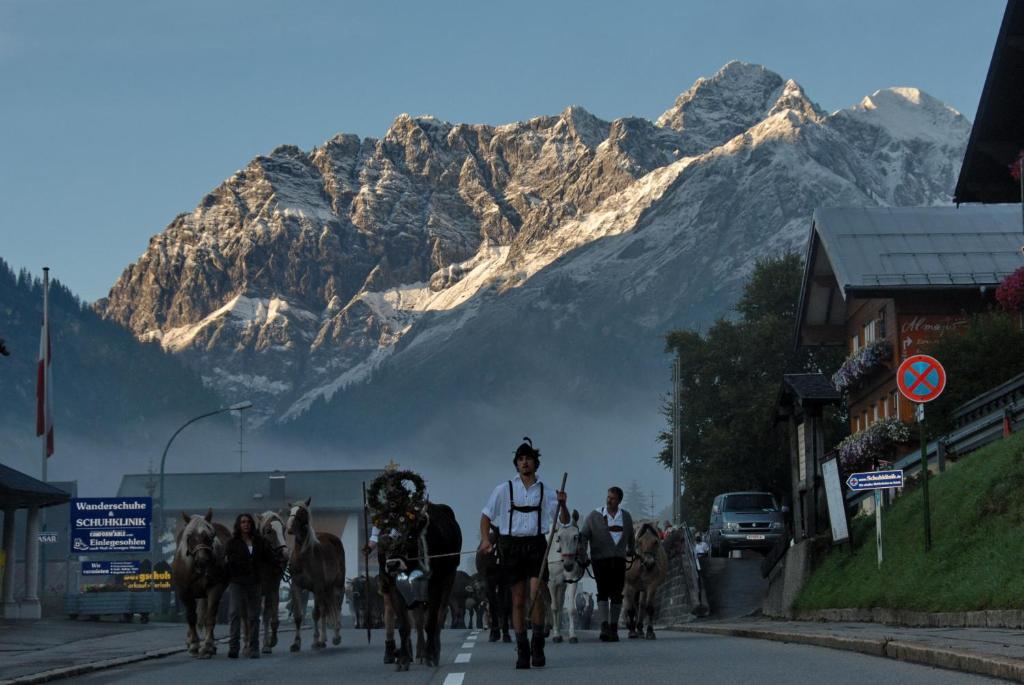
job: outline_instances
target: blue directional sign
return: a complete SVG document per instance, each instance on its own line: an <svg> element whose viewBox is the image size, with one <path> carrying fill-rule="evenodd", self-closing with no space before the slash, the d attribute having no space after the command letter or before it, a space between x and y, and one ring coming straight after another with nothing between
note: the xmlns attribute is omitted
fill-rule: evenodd
<svg viewBox="0 0 1024 685"><path fill-rule="evenodd" d="M112 575L116 576L131 575L138 575L141 571L141 561L135 560L118 560L114 561L88 561L82 562L81 573L83 576L104 575L102 576Z"/></svg>
<svg viewBox="0 0 1024 685"><path fill-rule="evenodd" d="M152 518L152 501L150 497L116 497L112 498L77 498L70 502L71 554L86 554L106 552L144 552L150 550L150 534Z"/></svg>
<svg viewBox="0 0 1024 685"><path fill-rule="evenodd" d="M866 490L904 487L903 470L892 470L887 471L865 472L851 474L847 479L846 483L848 488L853 491L861 491Z"/></svg>

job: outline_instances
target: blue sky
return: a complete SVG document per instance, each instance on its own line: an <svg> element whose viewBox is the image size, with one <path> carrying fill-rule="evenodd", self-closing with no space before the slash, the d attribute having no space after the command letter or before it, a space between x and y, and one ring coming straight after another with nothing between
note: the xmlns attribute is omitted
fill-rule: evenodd
<svg viewBox="0 0 1024 685"><path fill-rule="evenodd" d="M801 83L809 96L830 111L851 105L876 89L898 85L917 86L973 118L1005 4L1001 1L682 0L639 3L639 8L595 0L587 2L265 2L261 0L0 1L0 258L40 274L42 265L86 300L100 298L176 214L192 210L202 196L255 156L286 142L308 149L343 131L379 138L399 113L430 114L455 122L501 123L559 111L575 103L606 119L629 115L655 118L700 75L711 75L732 58L758 63Z"/></svg>

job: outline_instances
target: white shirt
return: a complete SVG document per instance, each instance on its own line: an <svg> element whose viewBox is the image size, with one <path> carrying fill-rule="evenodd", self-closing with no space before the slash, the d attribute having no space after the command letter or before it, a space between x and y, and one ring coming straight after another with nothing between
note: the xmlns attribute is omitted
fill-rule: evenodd
<svg viewBox="0 0 1024 685"><path fill-rule="evenodd" d="M524 537L548 533L558 512L557 490L545 484L543 488L543 502L540 519L540 530L538 530L538 512L512 512L510 532L509 527L509 515L510 507L508 481L504 481L494 489L482 511L499 530L500 535L510 535L514 537ZM537 480L527 489L518 474L511 479L515 506L536 506L540 504L541 490L541 480Z"/></svg>
<svg viewBox="0 0 1024 685"><path fill-rule="evenodd" d="M622 527L623 525L622 511L621 507L617 509L615 516L610 516L607 511L606 507L601 507L598 511L604 518L608 527L615 525ZM617 546L622 537L623 532L609 531L614 544Z"/></svg>

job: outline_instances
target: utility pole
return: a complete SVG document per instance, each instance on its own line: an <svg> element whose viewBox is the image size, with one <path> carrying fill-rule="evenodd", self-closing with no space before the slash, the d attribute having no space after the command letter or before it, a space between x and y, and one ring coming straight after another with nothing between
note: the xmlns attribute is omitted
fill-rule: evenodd
<svg viewBox="0 0 1024 685"><path fill-rule="evenodd" d="M682 523L681 518L681 504L680 500L681 482L681 421L680 390L681 362L678 350L673 365L672 423L672 521L674 526L678 526Z"/></svg>

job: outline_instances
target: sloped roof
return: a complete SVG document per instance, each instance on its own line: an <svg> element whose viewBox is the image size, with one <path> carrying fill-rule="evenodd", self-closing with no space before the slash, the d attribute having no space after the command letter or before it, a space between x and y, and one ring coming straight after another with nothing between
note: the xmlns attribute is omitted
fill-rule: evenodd
<svg viewBox="0 0 1024 685"><path fill-rule="evenodd" d="M799 399L804 401L829 402L838 402L841 398L841 393L836 389L827 375L820 373L804 373L802 374L785 374L783 378L785 386Z"/></svg>
<svg viewBox="0 0 1024 685"><path fill-rule="evenodd" d="M382 470L369 470L254 471L250 472L188 473L165 473L165 505L168 511L182 509L189 513L205 511L209 507L234 511L254 511L283 507L289 502L312 498L312 507L352 511L363 510L361 483L372 481ZM123 477L117 496L149 496L152 482L154 498L159 496L159 474L128 474ZM270 476L284 476L284 497L271 497Z"/></svg>
<svg viewBox="0 0 1024 685"><path fill-rule="evenodd" d="M0 500L6 505L12 505L16 508L23 508L33 506L45 507L65 502L71 499L70 493L0 463Z"/></svg>
<svg viewBox="0 0 1024 685"><path fill-rule="evenodd" d="M845 324L845 300L851 297L888 297L899 291L923 291L969 289L997 286L1006 276L1024 265L1024 223L1020 204L950 207L885 208L875 207L818 209L814 212L798 311L797 345L817 343L829 336L815 337L814 330L832 329Z"/></svg>
<svg viewBox="0 0 1024 685"><path fill-rule="evenodd" d="M1024 79L1024 52L1020 49L1024 38L1024 4L1016 0L1009 0L998 35L954 195L955 202L1003 203L1021 201L1021 186L1010 174L1009 167L1017 158L1024 146L1024 88L1020 87Z"/></svg>

